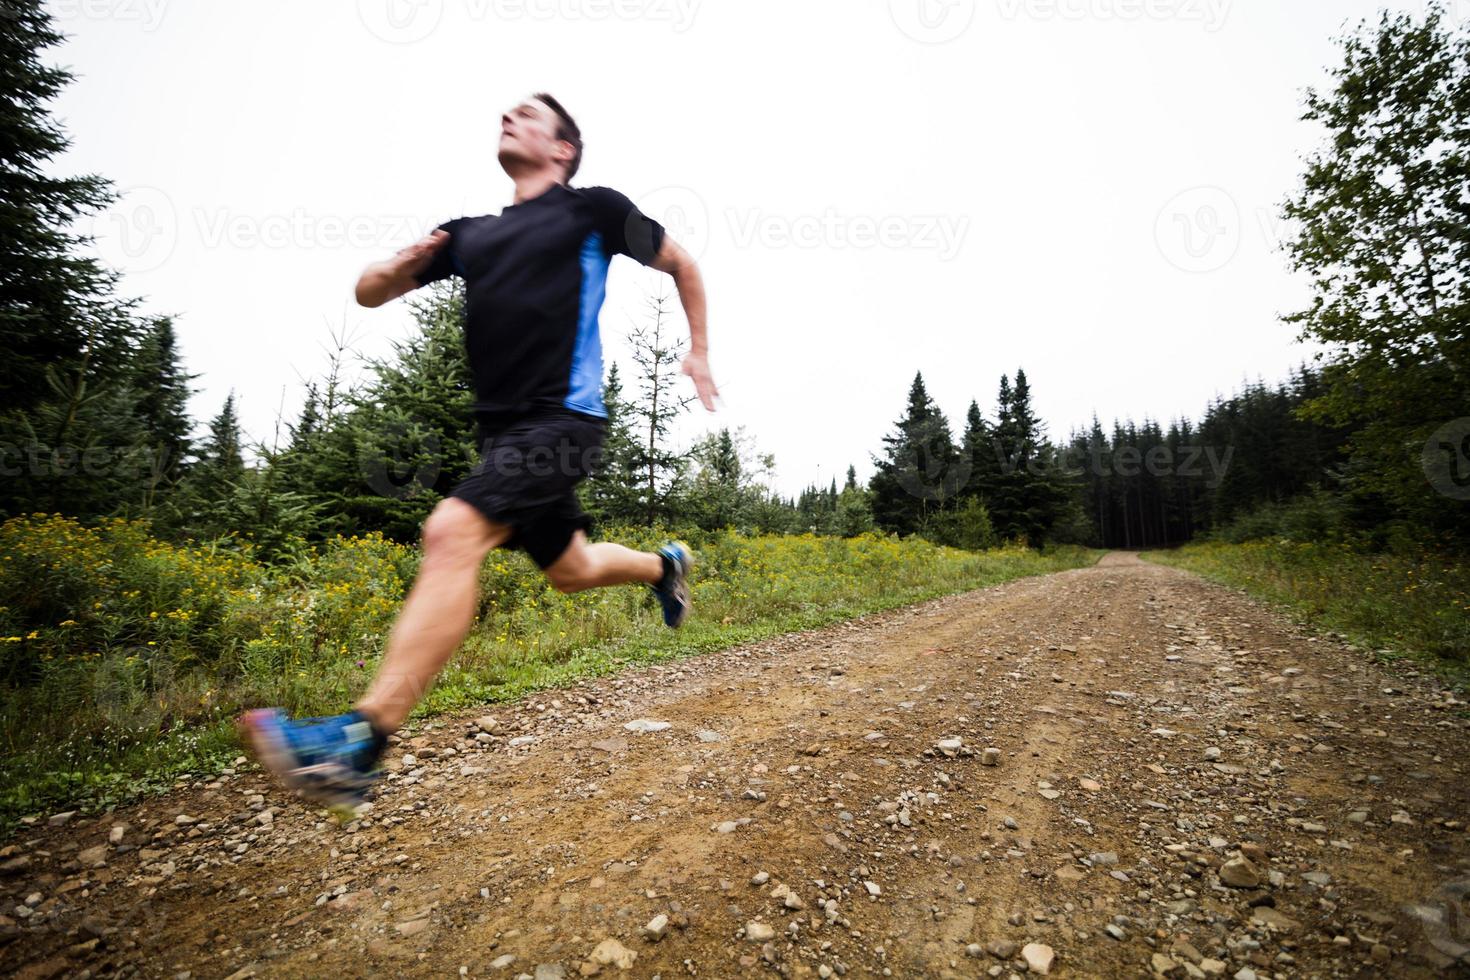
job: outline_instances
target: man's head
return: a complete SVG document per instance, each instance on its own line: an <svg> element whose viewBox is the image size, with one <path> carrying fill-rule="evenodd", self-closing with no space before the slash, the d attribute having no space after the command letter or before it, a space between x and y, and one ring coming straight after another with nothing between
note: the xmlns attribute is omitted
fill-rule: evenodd
<svg viewBox="0 0 1470 980"><path fill-rule="evenodd" d="M582 154L582 142L578 126L562 105L548 93L537 93L504 114L498 156L503 168L513 177L519 172L539 170L547 166L562 167L562 181L568 184L579 168Z"/></svg>

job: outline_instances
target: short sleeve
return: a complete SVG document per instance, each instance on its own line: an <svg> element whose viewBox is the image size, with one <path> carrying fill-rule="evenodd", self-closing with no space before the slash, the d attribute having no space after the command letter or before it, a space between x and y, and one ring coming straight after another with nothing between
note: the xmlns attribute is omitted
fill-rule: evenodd
<svg viewBox="0 0 1470 980"><path fill-rule="evenodd" d="M595 225L604 237L607 253L628 255L644 265L651 265L661 248L666 231L659 222L646 215L624 194L607 187L590 187L583 190L593 208Z"/></svg>
<svg viewBox="0 0 1470 980"><path fill-rule="evenodd" d="M455 239L458 228L463 220L461 217L440 224L435 230L442 230L450 233L451 239L433 255L427 267L414 277L421 287L447 277L452 274L460 274L461 267L454 253L457 246Z"/></svg>

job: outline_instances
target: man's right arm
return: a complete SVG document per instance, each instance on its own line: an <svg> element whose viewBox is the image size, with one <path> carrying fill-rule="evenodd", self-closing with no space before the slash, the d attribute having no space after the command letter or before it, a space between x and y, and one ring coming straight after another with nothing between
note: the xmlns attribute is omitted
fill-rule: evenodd
<svg viewBox="0 0 1470 980"><path fill-rule="evenodd" d="M355 292L356 302L365 307L378 307L422 285L423 281L420 277L434 260L436 254L447 245L451 237L450 233L437 228L423 239L401 250L392 258L368 266L360 276Z"/></svg>

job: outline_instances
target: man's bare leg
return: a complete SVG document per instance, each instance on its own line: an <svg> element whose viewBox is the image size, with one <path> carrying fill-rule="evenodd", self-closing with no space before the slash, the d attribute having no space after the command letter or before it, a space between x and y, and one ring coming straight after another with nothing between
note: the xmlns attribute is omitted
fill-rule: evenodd
<svg viewBox="0 0 1470 980"><path fill-rule="evenodd" d="M401 727L436 676L463 641L472 624L477 603L479 569L490 551L510 537L511 527L490 521L465 501L450 497L440 502L425 523L422 536L423 556L419 573L392 628L383 661L371 686L356 707L383 735Z"/></svg>
<svg viewBox="0 0 1470 980"><path fill-rule="evenodd" d="M659 554L637 551L612 542L589 543L584 532L577 530L565 552L544 571L552 585L565 594L592 588L633 582L658 583L664 575L664 562Z"/></svg>

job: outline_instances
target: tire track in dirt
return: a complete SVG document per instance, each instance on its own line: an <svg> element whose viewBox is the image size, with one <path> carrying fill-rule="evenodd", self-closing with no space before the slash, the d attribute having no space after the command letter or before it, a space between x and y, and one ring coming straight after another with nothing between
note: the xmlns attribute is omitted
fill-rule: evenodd
<svg viewBox="0 0 1470 980"><path fill-rule="evenodd" d="M1445 976L1470 936L1470 907L1455 906L1458 883L1470 881L1465 762L1470 736L1464 705L1420 677L1386 673L1340 645L1305 634L1266 609L1196 577L1115 552L1091 568L1031 579L535 696L477 729L469 718L436 725L399 743L383 793L362 822L336 828L246 771L99 819L31 832L8 847L0 953L15 975L278 976L623 976L1012 976L1025 969L1020 947L1035 942L1054 951L1053 976ZM663 733L631 734L622 725L641 716L671 723ZM660 914L669 919L655 942L642 929ZM1000 766L983 765L984 748L1000 749Z"/></svg>

